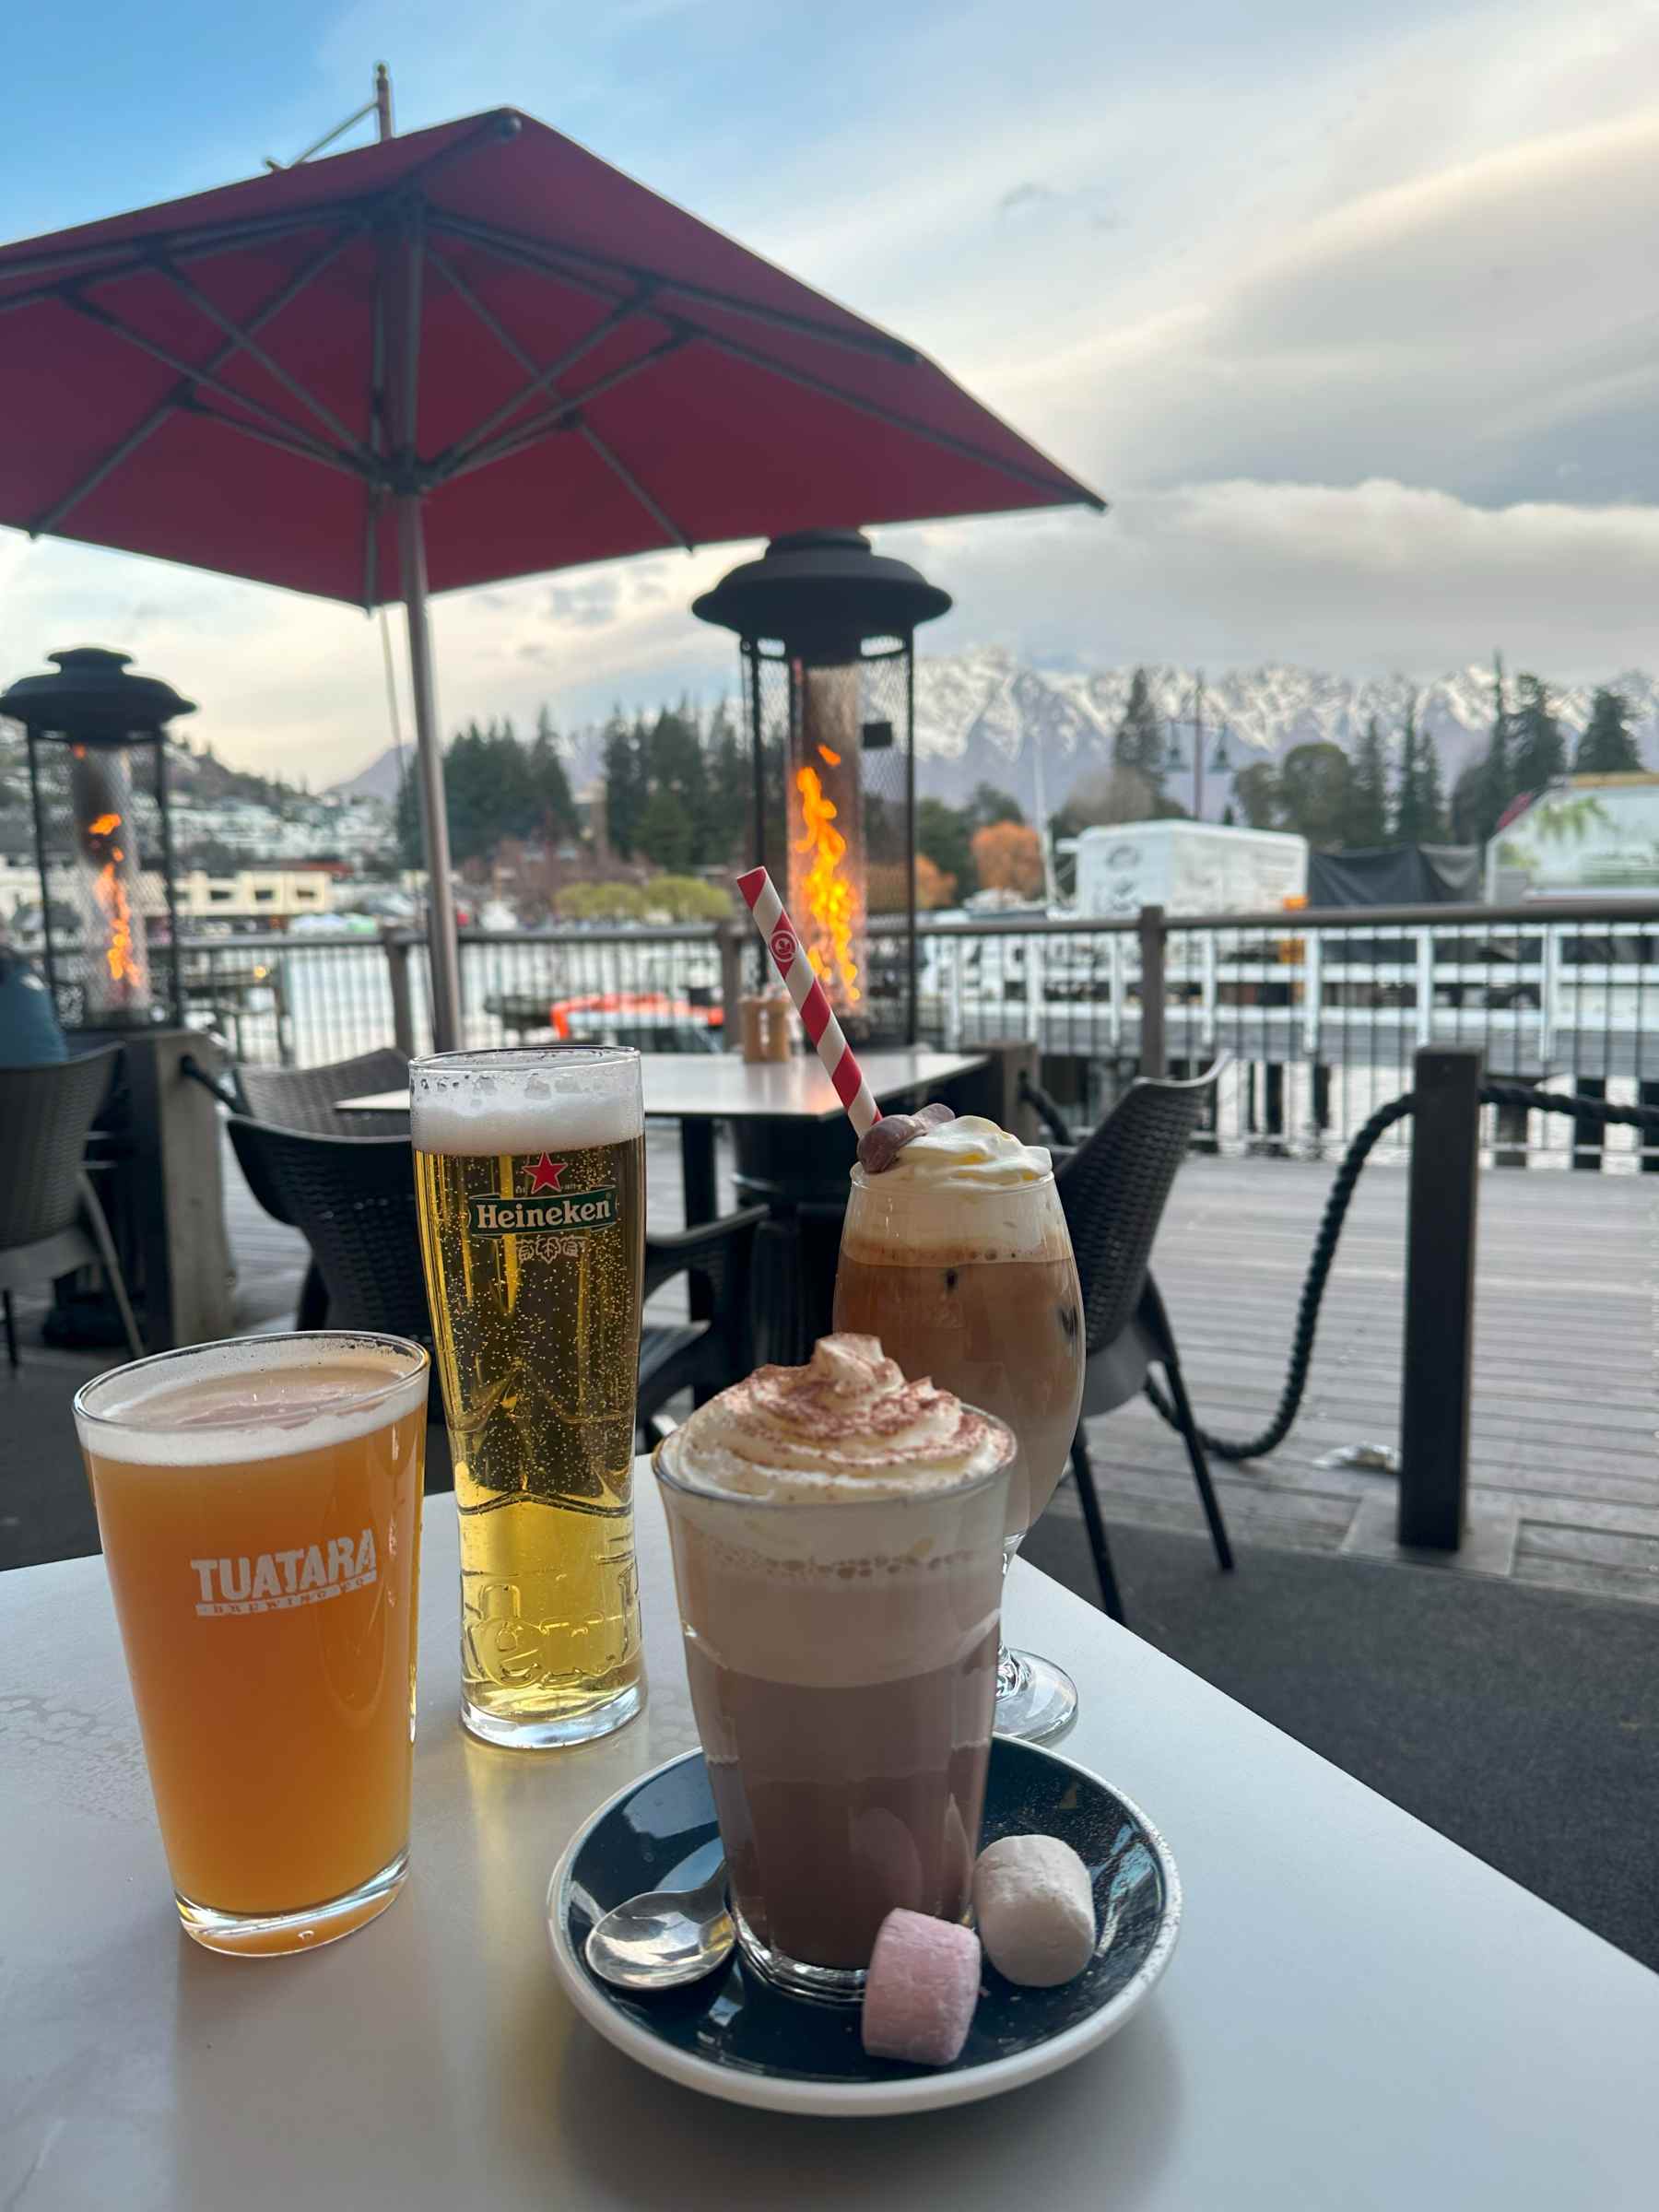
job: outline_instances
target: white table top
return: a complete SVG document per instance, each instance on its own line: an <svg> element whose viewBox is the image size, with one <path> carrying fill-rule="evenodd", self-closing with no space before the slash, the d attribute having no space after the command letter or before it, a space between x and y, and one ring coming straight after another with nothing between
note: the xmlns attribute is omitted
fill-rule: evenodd
<svg viewBox="0 0 1659 2212"><path fill-rule="evenodd" d="M681 1120L804 1118L818 1121L831 1121L844 1112L816 1055L797 1054L787 1063L747 1064L737 1054L641 1053L641 1059L645 1112ZM861 1053L860 1063L877 1101L914 1089L935 1088L984 1065L984 1054L960 1054L908 1048ZM338 1110L366 1113L406 1112L410 1103L407 1090L392 1090L335 1100Z"/></svg>
<svg viewBox="0 0 1659 2212"><path fill-rule="evenodd" d="M627 1779L694 1740L654 1486L641 1465L640 1528L650 1701L644 1717L603 1745L538 1758L476 1746L456 1726L456 1524L447 1495L428 1504L411 1880L382 1919L323 1953L279 1961L225 1961L190 1945L174 1917L100 1560L0 1574L0 2204L28 2212L116 2206L123 2212L450 2212L462 2201L509 2208L789 2206L996 2212L1109 2205L1114 2212L1477 2212L1649 2211L1653 2202L1653 2083L1659 2079L1659 1980L1020 1564L1008 1583L1010 1631L1060 1658L1079 1680L1084 1709L1065 1749L1125 1789L1163 1830L1182 1868L1187 1912L1171 1970L1141 2014L1104 2048L1022 2092L951 2112L873 2122L808 2121L719 2106L637 2068L577 2019L550 1974L541 1908L550 1867L578 1819Z"/></svg>

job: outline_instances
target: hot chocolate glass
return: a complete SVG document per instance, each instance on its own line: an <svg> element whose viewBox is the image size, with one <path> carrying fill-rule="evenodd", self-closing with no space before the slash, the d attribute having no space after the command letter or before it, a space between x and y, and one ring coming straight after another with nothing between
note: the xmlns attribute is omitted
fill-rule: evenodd
<svg viewBox="0 0 1659 2212"><path fill-rule="evenodd" d="M957 1920L967 1912L983 1797L994 1694L1002 1546L1014 1443L1006 1428L928 1383L909 1382L871 1338L826 1337L805 1369L767 1368L710 1402L658 1447L654 1461L667 1513L692 1697L727 1859L731 1902L747 1959L769 1977L801 1994L856 1997L881 1919L895 1906Z"/></svg>

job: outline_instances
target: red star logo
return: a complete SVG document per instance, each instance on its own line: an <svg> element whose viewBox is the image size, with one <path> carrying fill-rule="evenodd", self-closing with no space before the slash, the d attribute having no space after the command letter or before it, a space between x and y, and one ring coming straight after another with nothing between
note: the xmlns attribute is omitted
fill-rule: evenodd
<svg viewBox="0 0 1659 2212"><path fill-rule="evenodd" d="M558 1192L560 1179L567 1162L552 1162L545 1151L537 1161L525 1163L531 1179L530 1189L532 1194L548 1190Z"/></svg>

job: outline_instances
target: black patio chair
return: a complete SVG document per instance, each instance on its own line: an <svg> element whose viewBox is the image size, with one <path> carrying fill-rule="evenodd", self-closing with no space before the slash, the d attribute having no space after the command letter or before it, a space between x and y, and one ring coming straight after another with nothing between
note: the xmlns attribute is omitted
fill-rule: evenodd
<svg viewBox="0 0 1659 2212"><path fill-rule="evenodd" d="M87 1265L103 1268L134 1359L143 1357L145 1349L106 1218L84 1162L88 1132L110 1090L122 1048L113 1045L64 1061L34 1066L0 1068L0 1302L10 1366L20 1365L11 1293L26 1284L52 1280Z"/></svg>
<svg viewBox="0 0 1659 2212"><path fill-rule="evenodd" d="M306 1134L357 1137L370 1134L361 1118L338 1112L335 1100L407 1088L410 1063L394 1048L381 1048L337 1062L303 1069L277 1068L239 1063L230 1072L238 1109L256 1122ZM329 1318L327 1293L314 1258L303 1281L295 1324L299 1329L320 1328ZM287 1226L300 1226L284 1210L280 1194L274 1184L257 1179L256 1167L242 1159L243 1171L257 1203L274 1218ZM394 1134L381 1122L374 1134Z"/></svg>
<svg viewBox="0 0 1659 2212"><path fill-rule="evenodd" d="M330 1326L384 1331L415 1337L430 1347L432 1334L422 1270L411 1148L407 1137L312 1135L283 1129L232 1113L227 1125L239 1160L253 1189L269 1188L308 1240L326 1298ZM637 1420L646 1431L668 1399L689 1387L697 1404L751 1371L750 1260L754 1235L766 1209L753 1207L677 1235L646 1238L644 1277L646 1297L682 1271L705 1285L711 1311L707 1319L647 1325L641 1332Z"/></svg>
<svg viewBox="0 0 1659 2212"><path fill-rule="evenodd" d="M238 1064L231 1075L241 1111L257 1121L288 1129L319 1135L362 1135L361 1119L338 1111L337 1100L408 1088L409 1061L394 1048L382 1048L341 1061L302 1069Z"/></svg>
<svg viewBox="0 0 1659 2212"><path fill-rule="evenodd" d="M1231 1571L1235 1562L1185 1385L1170 1317L1149 1271L1149 1256L1172 1182L1211 1100L1222 1063L1201 1077L1182 1082L1145 1078L1133 1084L1111 1114L1077 1147L1056 1159L1056 1182L1070 1230L1083 1292L1087 1353L1084 1396L1071 1458L1105 1611L1121 1622L1124 1613L1087 1447L1085 1422L1122 1406L1143 1389L1154 1363L1162 1366L1219 1567ZM1051 1102L1028 1082L1025 1093L1057 1134L1066 1126Z"/></svg>

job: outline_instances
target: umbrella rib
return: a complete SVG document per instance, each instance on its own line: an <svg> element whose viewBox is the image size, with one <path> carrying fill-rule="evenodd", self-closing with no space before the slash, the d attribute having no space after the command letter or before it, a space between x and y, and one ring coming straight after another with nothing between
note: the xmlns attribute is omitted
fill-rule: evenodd
<svg viewBox="0 0 1659 2212"><path fill-rule="evenodd" d="M308 451L314 459L344 459L297 426L250 395L222 382L216 375L135 331L106 309L72 292L64 294L65 303L115 336L180 374L191 385L203 386L283 432L300 450Z"/></svg>
<svg viewBox="0 0 1659 2212"><path fill-rule="evenodd" d="M921 359L912 346L869 326L841 327L762 303L661 270L637 265L561 241L531 239L475 219L433 210L434 226L548 273L571 277L570 265L625 279L633 287L658 290L857 352L875 355L909 366Z"/></svg>
<svg viewBox="0 0 1659 2212"><path fill-rule="evenodd" d="M377 252L371 312L371 375L369 399L368 441L377 459L384 458L385 360L384 256ZM364 523L364 612L371 614L376 602L378 577L379 489L371 483L366 489Z"/></svg>
<svg viewBox="0 0 1659 2212"><path fill-rule="evenodd" d="M432 466L447 473L488 443L492 434L542 392L552 388L568 370L648 303L646 295L620 303L553 362L536 370L525 384L488 413L474 429L436 457Z"/></svg>
<svg viewBox="0 0 1659 2212"><path fill-rule="evenodd" d="M329 407L312 394L263 347L256 343L253 334L218 308L217 304L167 259L159 256L156 266L193 305L325 426L345 448L364 461L372 461L374 455L340 420Z"/></svg>
<svg viewBox="0 0 1659 2212"><path fill-rule="evenodd" d="M256 241L267 242L299 231L313 231L329 220L368 218L358 214L356 202L343 200L321 205L302 214L242 224L224 224L139 240L128 258L101 267L85 265L123 251L118 242L10 261L0 253L0 281L51 269L68 272L31 289L0 298L0 312L61 297L66 284L95 284L153 272L156 251L170 252L178 262L209 257L221 251Z"/></svg>
<svg viewBox="0 0 1659 2212"><path fill-rule="evenodd" d="M611 447L587 423L578 423L578 433L609 467L634 499L672 541L688 553L695 550L693 543L638 480Z"/></svg>
<svg viewBox="0 0 1659 2212"><path fill-rule="evenodd" d="M48 533L135 451L177 409L177 396L169 396L147 416L96 465L90 472L28 525L30 536ZM305 264L257 310L250 321L250 328L258 329L296 298L344 247L361 227L360 223L348 226ZM206 365L209 375L217 371L236 352L235 344L227 344Z"/></svg>
<svg viewBox="0 0 1659 2212"><path fill-rule="evenodd" d="M308 460L344 475L361 485L369 480L364 470L349 456L300 438L285 430L267 429L252 421L226 414L194 397L182 396L174 403L181 412L191 414L299 458Z"/></svg>
<svg viewBox="0 0 1659 2212"><path fill-rule="evenodd" d="M515 454L546 437L573 426L584 406L688 343L688 334L677 331L643 354L625 363L564 400L550 414L497 439L491 445L475 449L463 459L452 462L442 474L449 480Z"/></svg>
<svg viewBox="0 0 1659 2212"><path fill-rule="evenodd" d="M521 119L506 111L482 117L477 130L429 156L389 189L382 185L321 200L293 212L253 219L224 220L139 234L130 241L130 258L102 267L89 266L129 249L126 240L58 249L25 256L0 251L0 281L57 270L58 278L31 291L0 299L0 310L38 303L58 293L67 272L80 272L80 281L91 283L151 272L158 253L182 263L259 241L266 241L336 221L365 224L394 196L418 190L429 177L485 145L517 135Z"/></svg>
<svg viewBox="0 0 1659 2212"><path fill-rule="evenodd" d="M1104 512L1106 502L1082 486L1072 483L1057 471L1051 476L994 453L956 435L904 415L791 364L785 363L744 342L702 329L698 335L717 349L817 394L837 401L889 428L921 438L945 450L1051 494L1063 489L1069 503L1088 504Z"/></svg>
<svg viewBox="0 0 1659 2212"><path fill-rule="evenodd" d="M533 355L518 342L477 294L452 261L429 242L426 249L429 259L477 320L497 340L526 374L534 374L537 365Z"/></svg>

